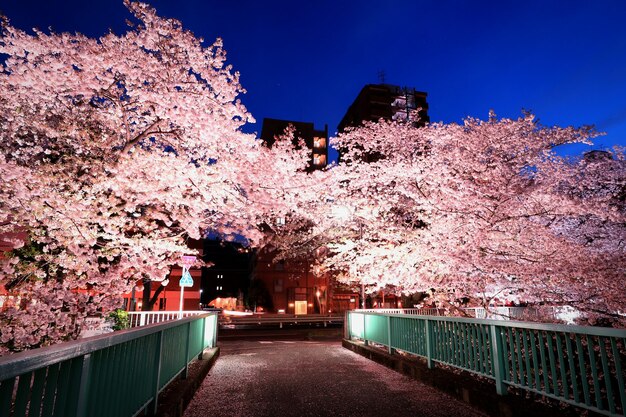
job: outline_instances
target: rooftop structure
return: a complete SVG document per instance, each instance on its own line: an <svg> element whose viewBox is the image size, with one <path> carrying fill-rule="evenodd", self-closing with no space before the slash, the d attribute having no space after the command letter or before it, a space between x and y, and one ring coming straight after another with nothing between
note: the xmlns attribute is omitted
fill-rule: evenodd
<svg viewBox="0 0 626 417"><path fill-rule="evenodd" d="M338 132L343 132L347 127L360 125L364 121L377 121L381 119L390 120L402 120L411 121L422 127L429 122L428 109L428 104L426 100L427 93L418 91L413 88L395 86L388 84L369 84L364 86L338 125Z"/></svg>

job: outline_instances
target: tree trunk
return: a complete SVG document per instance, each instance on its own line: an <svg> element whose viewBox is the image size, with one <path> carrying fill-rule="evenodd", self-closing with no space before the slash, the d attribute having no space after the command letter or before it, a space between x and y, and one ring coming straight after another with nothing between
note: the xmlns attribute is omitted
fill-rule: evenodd
<svg viewBox="0 0 626 417"><path fill-rule="evenodd" d="M163 285L159 285L159 286L155 291L154 295L152 297L149 301L150 310L152 310L153 309L155 304L158 299L158 298L161 293L165 288L165 286Z"/></svg>
<svg viewBox="0 0 626 417"><path fill-rule="evenodd" d="M151 280L150 280L145 279L143 283L144 286L142 298L142 311L152 311L152 304L150 303L151 299L150 300L151 292Z"/></svg>

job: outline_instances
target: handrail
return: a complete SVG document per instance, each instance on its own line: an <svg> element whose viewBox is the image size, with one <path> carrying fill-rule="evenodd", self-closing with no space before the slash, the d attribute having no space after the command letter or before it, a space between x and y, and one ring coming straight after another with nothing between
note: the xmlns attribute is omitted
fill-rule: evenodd
<svg viewBox="0 0 626 417"><path fill-rule="evenodd" d="M534 307L495 306L487 308L483 307L464 307L458 308L474 318L481 319L487 318L500 320L521 319L527 317L536 317L539 315L548 315L554 318L555 314L554 307L548 306ZM358 309L353 311L373 312L389 314L404 314L444 316L446 311L444 308L423 307L421 308L382 308Z"/></svg>
<svg viewBox="0 0 626 417"><path fill-rule="evenodd" d="M291 316L279 316L267 317L263 316L259 317L237 317L229 316L220 320L220 327L225 327L241 325L274 325L278 324L281 329L284 324L300 324L323 323L324 327L331 323L343 323L344 319L344 316L319 316L313 315Z"/></svg>
<svg viewBox="0 0 626 417"><path fill-rule="evenodd" d="M208 313L184 319L106 334L18 353L0 358L0 416L23 417L27 415L88 416L111 416L130 417L136 415L142 410L156 411L159 393L175 378L181 374L186 377L188 364L206 348L216 346L217 317L216 313Z"/></svg>
<svg viewBox="0 0 626 417"><path fill-rule="evenodd" d="M159 323L170 320L175 320L196 315L207 313L207 311L197 310L195 311L173 311L140 311L128 312L130 327L137 327L157 323Z"/></svg>
<svg viewBox="0 0 626 417"><path fill-rule="evenodd" d="M308 323L331 322L343 322L344 318L343 316L317 316L303 315L301 316L293 316L271 317L233 317L231 316L224 318L223 323L242 324L246 324L257 323L261 324L266 323L287 323L291 322L296 323Z"/></svg>
<svg viewBox="0 0 626 417"><path fill-rule="evenodd" d="M359 309L353 310L359 312L369 312L389 314L400 314L423 315L429 315L440 316L444 315L445 310L441 308L378 308L374 308L370 309Z"/></svg>
<svg viewBox="0 0 626 417"><path fill-rule="evenodd" d="M610 416L626 416L625 368L626 358L626 330L606 328L450 317L388 314L365 311L348 311L346 317L346 339L357 338L363 340L366 345L373 342L387 347L389 354L398 350L425 358L430 368L437 362L494 379L497 393L505 395L508 387L515 387Z"/></svg>
<svg viewBox="0 0 626 417"><path fill-rule="evenodd" d="M626 330L611 328L587 326L530 322L507 320L507 321L488 319L480 319L460 317L442 316L436 316L424 315L427 319L454 322L456 321L477 324L489 324L494 325L539 330L551 330L563 332L578 332L586 334L598 336L621 337L626 337ZM381 314L374 312L363 312L367 314Z"/></svg>

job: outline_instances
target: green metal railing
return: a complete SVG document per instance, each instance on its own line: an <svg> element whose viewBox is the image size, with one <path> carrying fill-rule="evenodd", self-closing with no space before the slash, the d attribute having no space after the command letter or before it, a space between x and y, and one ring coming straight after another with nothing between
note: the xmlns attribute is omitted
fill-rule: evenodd
<svg viewBox="0 0 626 417"><path fill-rule="evenodd" d="M159 393L174 379L180 375L186 377L188 364L206 348L215 346L217 334L217 313L208 313L196 316L61 344L19 353L0 358L0 417L132 417L144 411L148 414L155 414L157 407Z"/></svg>
<svg viewBox="0 0 626 417"><path fill-rule="evenodd" d="M347 312L345 335L347 339L357 338L363 340L365 344L374 343L386 346L390 354L398 350L426 358L429 368L437 362L495 379L497 394L506 395L507 386L516 387L533 392L609 416L626 416L625 368L626 358L626 330L592 327L539 324L522 322L372 313L373 312Z"/></svg>

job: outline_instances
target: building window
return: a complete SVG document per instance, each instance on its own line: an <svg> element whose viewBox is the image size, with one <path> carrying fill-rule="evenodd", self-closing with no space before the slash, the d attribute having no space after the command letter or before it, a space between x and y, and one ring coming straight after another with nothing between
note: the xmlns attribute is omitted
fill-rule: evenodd
<svg viewBox="0 0 626 417"><path fill-rule="evenodd" d="M307 301L307 288L303 287L296 287L294 290L294 297L296 301L301 300Z"/></svg>
<svg viewBox="0 0 626 417"><path fill-rule="evenodd" d="M314 147L317 148L325 148L326 146L326 138L320 137L315 137L314 140Z"/></svg>
<svg viewBox="0 0 626 417"><path fill-rule="evenodd" d="M316 154L314 154L313 159L314 166L315 165L326 165L326 155Z"/></svg>
<svg viewBox="0 0 626 417"><path fill-rule="evenodd" d="M276 279L274 282L274 291L275 293L279 293L283 291L283 279Z"/></svg>

